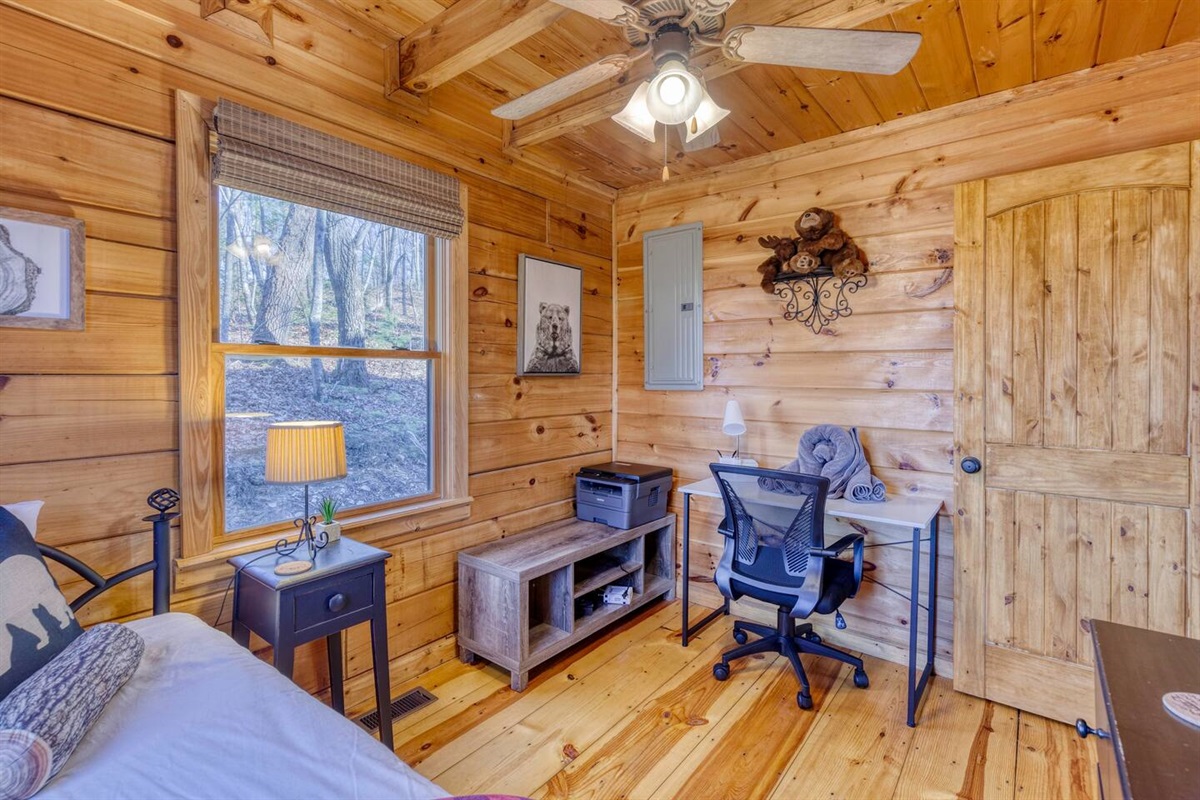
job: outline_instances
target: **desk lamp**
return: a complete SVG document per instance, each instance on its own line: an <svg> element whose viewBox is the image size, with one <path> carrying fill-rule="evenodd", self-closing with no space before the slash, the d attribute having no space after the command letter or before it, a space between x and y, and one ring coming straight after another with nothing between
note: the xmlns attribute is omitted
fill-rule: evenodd
<svg viewBox="0 0 1200 800"><path fill-rule="evenodd" d="M740 438L746 431L746 426L739 402L735 399L730 399L726 405L722 429L724 434L736 437L735 449L730 457L721 457L720 461L724 463L739 464L744 463L740 456Z"/></svg>
<svg viewBox="0 0 1200 800"><path fill-rule="evenodd" d="M266 462L265 479L268 484L304 484L305 513L303 517L293 521L301 535L293 547L288 548L285 539L276 544L275 550L282 555L290 555L303 545L308 545L308 561L299 559L280 565L285 570L280 574L297 574L313 568L317 551L325 546L328 540L324 532L315 538L311 529L317 518L310 514L309 484L343 478L347 475L343 424L335 421L291 421L271 424L267 432Z"/></svg>

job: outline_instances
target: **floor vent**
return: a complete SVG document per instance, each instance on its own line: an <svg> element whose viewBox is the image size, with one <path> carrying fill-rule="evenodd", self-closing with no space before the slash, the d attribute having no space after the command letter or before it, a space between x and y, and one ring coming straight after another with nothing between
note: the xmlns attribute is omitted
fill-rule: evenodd
<svg viewBox="0 0 1200 800"><path fill-rule="evenodd" d="M393 723L397 719L437 700L434 695L422 687L418 687L394 699L390 706ZM358 718L357 722L367 730L373 732L379 728L379 714L377 710Z"/></svg>

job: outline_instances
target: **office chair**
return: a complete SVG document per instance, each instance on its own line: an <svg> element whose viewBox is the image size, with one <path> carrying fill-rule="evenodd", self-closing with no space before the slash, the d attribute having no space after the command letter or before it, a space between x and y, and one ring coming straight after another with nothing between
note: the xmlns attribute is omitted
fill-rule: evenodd
<svg viewBox="0 0 1200 800"><path fill-rule="evenodd" d="M723 595L735 601L744 595L779 606L776 627L736 620L733 635L740 646L724 653L713 669L714 678L724 681L729 677L729 661L762 652L779 652L788 657L802 687L796 698L800 709L812 709L809 681L798 655L807 653L829 657L854 666L854 685L865 689L870 683L861 659L823 643L810 624L796 625L796 618L805 619L813 613L836 614L838 628L846 627L838 607L857 593L862 579L864 536L858 533L848 534L829 547L824 545L824 518L829 479L795 472L719 464L709 465L724 499L725 517L718 530L726 537L715 580ZM758 477L772 478L783 492L770 492L758 487ZM840 559L839 555L853 546L853 562ZM762 637L747 644L747 633Z"/></svg>

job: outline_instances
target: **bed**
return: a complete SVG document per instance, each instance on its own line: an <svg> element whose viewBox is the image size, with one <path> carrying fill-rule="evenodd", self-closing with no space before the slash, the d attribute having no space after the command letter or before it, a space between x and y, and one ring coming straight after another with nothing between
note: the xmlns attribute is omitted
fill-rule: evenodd
<svg viewBox="0 0 1200 800"><path fill-rule="evenodd" d="M53 777L34 796L40 800L143 800L163 798L353 798L357 800L412 800L447 797L448 793L421 776L365 731L314 698L229 637L192 615L169 612L169 526L177 494L161 489L149 501L156 510L154 559L106 579L63 551L29 540L46 559L68 566L94 586L70 604L72 612L110 587L144 572L154 572L154 616L129 622L125 627L140 636L144 647L123 685L112 694ZM15 506L0 506L0 517L11 527L19 519L32 539L41 502L34 502L32 517L15 517Z"/></svg>
<svg viewBox="0 0 1200 800"><path fill-rule="evenodd" d="M168 613L127 623L146 642L138 669L112 700L59 773L36 797L48 800L71 800L173 798L389 798L399 800L445 797L449 794L418 774L362 729L321 703L226 636L190 614Z"/></svg>

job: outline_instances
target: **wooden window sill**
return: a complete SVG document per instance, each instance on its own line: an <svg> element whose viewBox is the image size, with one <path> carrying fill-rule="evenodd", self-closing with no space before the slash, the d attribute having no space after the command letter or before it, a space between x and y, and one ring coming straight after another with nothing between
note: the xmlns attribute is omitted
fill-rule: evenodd
<svg viewBox="0 0 1200 800"><path fill-rule="evenodd" d="M393 540L431 528L464 520L470 516L472 496L458 498L438 499L397 508L381 510L341 519L343 532L352 534L356 540L379 546L379 542ZM186 573L219 564L234 556L268 548L284 536L284 531L230 542L218 545L208 552L175 560L176 576L176 591L206 581L203 577L198 581L185 578ZM293 541L296 537L288 529L286 538Z"/></svg>

